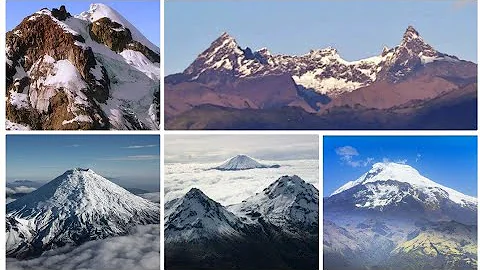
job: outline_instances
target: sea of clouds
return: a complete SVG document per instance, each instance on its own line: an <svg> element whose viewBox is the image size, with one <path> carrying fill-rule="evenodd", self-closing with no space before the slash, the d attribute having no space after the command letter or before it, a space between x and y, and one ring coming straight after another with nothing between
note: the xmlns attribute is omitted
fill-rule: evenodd
<svg viewBox="0 0 480 270"><path fill-rule="evenodd" d="M127 270L141 270L160 269L160 227L158 223L154 225L147 225L137 226L135 230L132 234L125 236L113 237L100 240L90 241L76 247L65 247L52 250L43 253L40 257L28 260L18 260L7 257L7 269L12 270L34 269L67 270L71 269L80 270L106 269Z"/></svg>
<svg viewBox="0 0 480 270"><path fill-rule="evenodd" d="M165 164L165 177L164 181L165 197L165 202L182 196L188 192L193 187L200 189L209 197L225 206L238 203L253 195L261 191L282 176L287 175L297 175L305 181L313 185L318 189L319 183L319 166L318 159L313 160L291 160L283 161L259 160L260 163L270 165L275 164L279 164L280 168L255 169L238 171L226 171L212 170L211 168L219 165L219 163L192 163L188 164L180 163L175 163Z"/></svg>

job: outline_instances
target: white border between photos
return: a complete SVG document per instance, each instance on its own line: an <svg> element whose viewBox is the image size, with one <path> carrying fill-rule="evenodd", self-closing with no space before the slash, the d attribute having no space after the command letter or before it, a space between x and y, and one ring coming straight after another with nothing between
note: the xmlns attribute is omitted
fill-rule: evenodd
<svg viewBox="0 0 480 270"><path fill-rule="evenodd" d="M6 136L19 134L38 135L150 135L160 135L160 176L161 218L160 228L161 240L160 269L164 269L164 241L163 237L164 225L164 187L163 183L164 175L164 155L165 135L202 135L206 136L213 135L289 135L293 136L298 135L317 135L319 142L319 161L318 166L319 170L319 194L323 196L323 136L435 136L462 136L477 136L477 198L480 194L480 185L478 185L480 160L478 156L480 149L480 145L478 145L478 130L474 131L288 131L284 130L278 131L182 131L164 130L164 116L163 112L164 90L163 92L165 54L164 45L165 21L164 23L165 5L165 0L158 0L160 3L160 22L161 38L160 42L161 58L161 116L161 123L160 130L156 131L44 131L5 131L5 99L0 104L0 134L0 150L2 153L0 157L1 168L3 168L3 182L0 189L5 195L6 163ZM6 0L1 0L0 13L1 22L0 27L1 34L0 37L0 63L5 63L5 44L6 22ZM319 207L319 269L323 269L323 200L320 200ZM0 247L1 257L0 270L6 269L5 244L5 234L0 232ZM0 69L2 97L5 97L5 81L4 79L6 74L5 65L1 64ZM5 232L5 207L0 207L0 231ZM478 20L478 11L480 11L480 6L477 1L477 32L480 27L480 23ZM480 102L477 102L477 119L480 119ZM3 194L0 198L0 204L5 205L6 199ZM478 33L477 35L477 55L480 54L480 50L478 46ZM477 248L477 258L480 258L480 249ZM477 214L477 223L480 224L480 219ZM477 78L480 74L477 68Z"/></svg>

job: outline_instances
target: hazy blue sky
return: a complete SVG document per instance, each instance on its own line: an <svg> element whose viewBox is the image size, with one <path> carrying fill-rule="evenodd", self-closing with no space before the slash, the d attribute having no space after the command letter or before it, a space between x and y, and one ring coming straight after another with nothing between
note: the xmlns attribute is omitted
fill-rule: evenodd
<svg viewBox="0 0 480 270"><path fill-rule="evenodd" d="M402 0L352 1L165 1L165 75L182 71L224 31L230 33L242 47L248 46L254 49L266 47L274 54L289 54L298 55L306 53L311 49L331 46L336 48L342 57L350 61L380 54L384 45L391 47L398 45L407 26L412 24L426 41L439 51L456 55L461 58L477 62L477 8L475 0L450 0L438 1Z"/></svg>
<svg viewBox="0 0 480 270"><path fill-rule="evenodd" d="M124 0L95 2L81 0L73 1L35 1L13 0L7 0L6 11L7 16L6 25L7 32L16 26L27 16L45 7L50 9L57 8L62 4L66 6L67 11L73 15L77 15L84 11L88 11L91 3L103 3L113 8L137 28L146 37L153 43L160 46L160 1L153 0L149 1L122 1Z"/></svg>
<svg viewBox="0 0 480 270"><path fill-rule="evenodd" d="M78 167L92 169L97 173L127 187L133 187L153 190L159 188L160 162L160 137L152 135L34 135L7 135L7 153L6 157L7 167L7 181L22 179L41 181L49 181L60 175L67 170Z"/></svg>
<svg viewBox="0 0 480 270"><path fill-rule="evenodd" d="M457 136L413 137L409 136L401 137L390 136L376 137L365 136L351 137L330 137L324 137L324 197L329 195L348 181L355 180L370 169L372 164L387 159L394 162L403 162L415 168L424 176L436 182L471 196L476 196L477 192L477 138Z"/></svg>
<svg viewBox="0 0 480 270"><path fill-rule="evenodd" d="M287 160L314 159L318 160L319 146L319 139L318 135L166 135L165 140L165 163L199 163L222 162L236 155L245 154L257 159L272 160Z"/></svg>

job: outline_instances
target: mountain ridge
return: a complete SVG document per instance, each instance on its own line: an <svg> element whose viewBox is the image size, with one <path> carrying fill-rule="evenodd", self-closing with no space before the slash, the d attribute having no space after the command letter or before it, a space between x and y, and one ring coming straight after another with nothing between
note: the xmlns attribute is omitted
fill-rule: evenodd
<svg viewBox="0 0 480 270"><path fill-rule="evenodd" d="M182 197L173 200L165 204L165 257L166 267L170 269L187 269L207 267L213 269L228 269L238 267L245 269L318 269L318 191L314 186L307 184L297 176L285 176L278 179L264 190L265 194L276 193L277 203L270 205L277 209L284 208L282 197L286 198L293 203L297 197L304 196L302 192L289 193L295 188L281 187L290 183L300 190L307 189L317 196L317 200L309 203L316 205L309 208L301 204L288 207L299 211L263 211L270 207L266 206L259 211L246 211L240 207L231 206L225 207L209 198L198 189L193 188ZM298 216L306 212L298 209L303 207L307 209L316 208L316 212L312 213L308 218L302 219ZM247 205L249 200L260 202L253 197L237 205ZM283 222L276 222L272 217L282 217ZM295 220L289 217L297 217Z"/></svg>
<svg viewBox="0 0 480 270"><path fill-rule="evenodd" d="M255 51L248 47L242 48L230 34L224 33L212 42L183 72L165 76L165 116L167 129L476 129L476 94L470 95L470 88L476 88L477 64L436 50L423 39L415 28L408 26L397 46L385 48L377 55L354 61L345 61L335 48L314 49L303 55L272 54L266 47ZM297 109L304 110L304 115L297 122L281 113L296 114ZM433 115L444 110L451 110L446 119ZM218 110L205 110L205 106L217 106ZM432 115L428 121L422 120Z"/></svg>

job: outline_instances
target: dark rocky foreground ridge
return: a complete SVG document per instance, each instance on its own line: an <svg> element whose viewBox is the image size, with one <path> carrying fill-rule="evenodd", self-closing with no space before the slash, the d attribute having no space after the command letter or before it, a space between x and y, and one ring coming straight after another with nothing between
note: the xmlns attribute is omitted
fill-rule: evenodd
<svg viewBox="0 0 480 270"><path fill-rule="evenodd" d="M273 55L265 48L257 51L240 47L232 36L224 33L216 40L183 72L165 77L165 106L166 128L171 129L476 129L477 105L477 64L437 51L431 45L427 44L415 29L409 25L399 45L392 48L386 48L377 56L350 62L342 59L334 48L313 50L303 56Z"/></svg>
<svg viewBox="0 0 480 270"><path fill-rule="evenodd" d="M159 129L159 66L160 60L159 49L153 45L119 14L108 6L101 4L92 4L89 11L73 17L63 5L58 9L43 9L27 17L6 35L6 95L7 99L6 108L7 128L15 130L18 125L33 129Z"/></svg>

